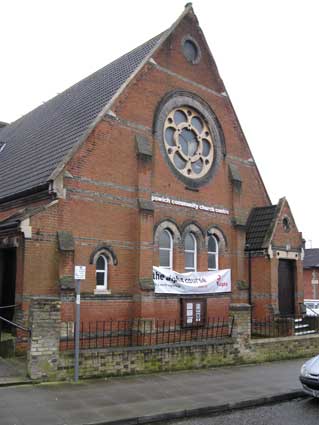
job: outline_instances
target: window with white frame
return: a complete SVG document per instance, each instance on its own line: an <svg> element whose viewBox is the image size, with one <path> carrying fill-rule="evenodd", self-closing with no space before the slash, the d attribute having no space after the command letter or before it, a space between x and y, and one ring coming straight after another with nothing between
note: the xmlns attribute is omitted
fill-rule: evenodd
<svg viewBox="0 0 319 425"><path fill-rule="evenodd" d="M108 262L107 258L103 255L101 255L97 258L96 263L96 289L99 290L103 290L103 291L108 289Z"/></svg>
<svg viewBox="0 0 319 425"><path fill-rule="evenodd" d="M161 232L159 239L159 259L160 267L163 267L168 269L172 269L173 267L173 239L171 234L169 230L165 229Z"/></svg>
<svg viewBox="0 0 319 425"><path fill-rule="evenodd" d="M185 250L185 271L187 272L191 272L196 271L197 267L197 244L195 236L191 233L188 233L185 238L184 244Z"/></svg>
<svg viewBox="0 0 319 425"><path fill-rule="evenodd" d="M213 235L210 235L208 241L208 270L215 271L213 270L218 270L218 242L217 238Z"/></svg>

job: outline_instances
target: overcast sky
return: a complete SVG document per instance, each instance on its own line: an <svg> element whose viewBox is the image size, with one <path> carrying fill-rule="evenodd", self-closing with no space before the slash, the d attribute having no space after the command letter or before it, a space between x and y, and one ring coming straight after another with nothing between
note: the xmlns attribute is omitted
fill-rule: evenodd
<svg viewBox="0 0 319 425"><path fill-rule="evenodd" d="M312 247L319 247L317 173L319 169L318 158L319 70L318 47L319 35L318 14L319 0L194 0L193 6L212 52L264 181L272 202L277 204L279 197L286 196L293 212L297 226L307 241L312 241ZM183 11L186 0L103 0L19 0L1 0L1 17L0 30L1 50L0 83L0 121L11 122L81 79L170 26Z"/></svg>

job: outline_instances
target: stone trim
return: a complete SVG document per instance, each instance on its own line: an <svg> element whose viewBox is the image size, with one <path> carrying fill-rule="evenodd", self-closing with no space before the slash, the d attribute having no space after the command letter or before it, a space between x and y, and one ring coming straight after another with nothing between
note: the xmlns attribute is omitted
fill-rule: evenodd
<svg viewBox="0 0 319 425"><path fill-rule="evenodd" d="M203 230L201 228L198 223L194 222L189 222L191 223L186 223L181 227L183 227L181 239L182 239L182 244L184 245L186 234L191 233L195 236L197 244L198 251L205 248L205 238Z"/></svg>
<svg viewBox="0 0 319 425"><path fill-rule="evenodd" d="M218 254L221 255L225 254L227 250L227 240L224 234L221 229L220 230L217 226L213 225L208 228L206 233L205 242L205 246L207 250L208 248L208 242L209 236L213 235L217 238L218 242Z"/></svg>
<svg viewBox="0 0 319 425"><path fill-rule="evenodd" d="M152 145L150 140L144 136L140 135L135 135L136 147L137 151L137 155L140 159L145 160L151 160L152 158Z"/></svg>
<svg viewBox="0 0 319 425"><path fill-rule="evenodd" d="M155 225L154 230L154 244L158 245L159 243L159 238L162 231L166 229L170 230L171 233L173 238L173 242L176 246L181 244L181 233L179 229L177 224L171 219L164 219Z"/></svg>
<svg viewBox="0 0 319 425"><path fill-rule="evenodd" d="M251 306L248 304L230 304L229 308L231 312L232 311L249 311L251 310Z"/></svg>
<svg viewBox="0 0 319 425"><path fill-rule="evenodd" d="M158 105L154 117L154 125L153 123L155 137L159 145L162 156L170 169L175 176L190 188L197 188L208 183L216 172L222 160L226 154L226 148L222 128L214 112L206 102L197 95L186 91L174 90L165 95ZM171 161L165 148L163 137L164 126L168 115L173 109L186 105L198 111L203 117L213 137L214 155L212 164L208 172L203 177L196 179L186 177L178 171Z"/></svg>
<svg viewBox="0 0 319 425"><path fill-rule="evenodd" d="M114 189L121 190L133 193L136 193L137 190L149 193L151 192L151 189L147 188L141 189L140 187L134 186L119 185L119 184L108 181L108 182L93 179L85 177L77 176L67 176L66 178L70 180L74 180L75 181L100 187L105 187Z"/></svg>
<svg viewBox="0 0 319 425"><path fill-rule="evenodd" d="M181 50L183 54L187 61L194 65L199 63L201 59L202 55L202 53L199 45L195 38L188 34L181 39ZM196 60L192 60L187 57L187 55L185 51L185 42L188 41L192 42L195 46L197 50L197 55L195 59Z"/></svg>
<svg viewBox="0 0 319 425"><path fill-rule="evenodd" d="M145 212L148 213L153 213L154 211L154 205L152 201L150 200L142 199L138 199L138 203L139 207L140 210Z"/></svg>
<svg viewBox="0 0 319 425"><path fill-rule="evenodd" d="M230 179L235 191L239 193L240 191L241 193L242 183L242 179L238 170L237 166L234 164L229 164L229 175Z"/></svg>
<svg viewBox="0 0 319 425"><path fill-rule="evenodd" d="M113 249L110 245L105 244L99 246L91 253L90 257L89 264L96 264L97 258L101 255L105 255L108 261L111 264L116 266L118 264L118 260L116 255Z"/></svg>
<svg viewBox="0 0 319 425"><path fill-rule="evenodd" d="M66 290L73 290L75 289L75 285L74 278L72 275L68 275L60 277L58 282L61 289Z"/></svg>
<svg viewBox="0 0 319 425"><path fill-rule="evenodd" d="M148 62L155 68L160 71L169 75L176 77L176 78L193 86L194 87L198 88L205 92L212 94L220 98L224 98L227 99L228 97L227 93L224 92L220 93L209 88L201 84L187 78L173 71L154 62L150 61Z"/></svg>
<svg viewBox="0 0 319 425"><path fill-rule="evenodd" d="M139 281L140 288L143 290L151 290L153 291L155 289L153 279L151 278L141 278Z"/></svg>
<svg viewBox="0 0 319 425"><path fill-rule="evenodd" d="M62 251L74 251L75 247L74 239L72 233L67 231L58 231L57 233L59 250Z"/></svg>

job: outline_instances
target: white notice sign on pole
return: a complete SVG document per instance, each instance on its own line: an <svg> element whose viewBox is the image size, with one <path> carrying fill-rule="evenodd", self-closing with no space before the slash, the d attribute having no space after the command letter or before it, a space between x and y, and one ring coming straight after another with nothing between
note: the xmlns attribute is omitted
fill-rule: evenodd
<svg viewBox="0 0 319 425"><path fill-rule="evenodd" d="M86 276L86 266L75 266L74 277L75 280L85 280Z"/></svg>

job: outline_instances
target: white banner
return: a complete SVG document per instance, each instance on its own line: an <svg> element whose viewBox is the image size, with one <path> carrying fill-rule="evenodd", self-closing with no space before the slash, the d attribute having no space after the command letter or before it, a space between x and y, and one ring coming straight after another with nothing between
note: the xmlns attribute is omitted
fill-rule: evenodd
<svg viewBox="0 0 319 425"><path fill-rule="evenodd" d="M227 269L215 271L200 272L178 273L172 270L153 266L153 280L155 288L155 293L186 294L203 294L212 293L231 292L231 270Z"/></svg>

